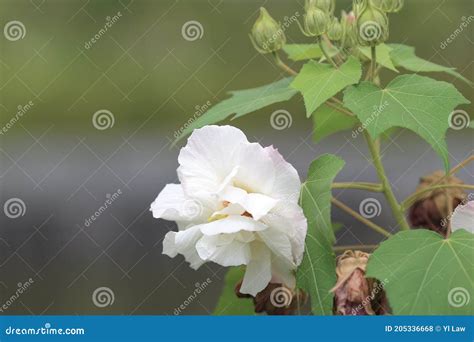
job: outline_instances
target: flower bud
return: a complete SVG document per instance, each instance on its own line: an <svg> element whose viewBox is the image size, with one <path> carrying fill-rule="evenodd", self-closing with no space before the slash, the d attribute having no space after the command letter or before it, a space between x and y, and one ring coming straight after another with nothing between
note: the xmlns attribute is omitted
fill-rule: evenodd
<svg viewBox="0 0 474 342"><path fill-rule="evenodd" d="M389 24L387 15L381 10L370 3L369 0L355 1L356 15L356 20L357 40L360 45L365 46L375 46L382 43L388 39L389 29Z"/></svg>
<svg viewBox="0 0 474 342"><path fill-rule="evenodd" d="M310 10L310 9L317 8L323 11L330 16L334 15L335 5L335 0L306 0L305 3L305 8L306 12Z"/></svg>
<svg viewBox="0 0 474 342"><path fill-rule="evenodd" d="M356 45L356 37L355 20L356 18L354 12L351 11L348 15L345 11L342 11L341 20L341 25L343 33L341 45L345 48L349 48L355 45Z"/></svg>
<svg viewBox="0 0 474 342"><path fill-rule="evenodd" d="M260 14L253 27L251 33L250 38L253 44L257 51L263 54L277 51L281 49L286 42L286 38L283 30L278 22L272 18L265 8L261 7L260 10Z"/></svg>
<svg viewBox="0 0 474 342"><path fill-rule="evenodd" d="M329 15L322 10L316 7L313 7L308 10L304 16L304 29L300 27L302 31L306 36L313 37L318 37L322 35L322 34L326 32L329 24Z"/></svg>
<svg viewBox="0 0 474 342"><path fill-rule="evenodd" d="M328 38L333 41L338 41L342 39L343 35L343 28L341 24L338 19L334 17L331 22L328 28L327 33Z"/></svg>
<svg viewBox="0 0 474 342"><path fill-rule="evenodd" d="M388 13L394 13L399 12L402 8L404 4L404 0L370 0L373 5L384 11Z"/></svg>
<svg viewBox="0 0 474 342"><path fill-rule="evenodd" d="M446 235L450 213L447 204L451 201L453 210L459 205L466 201L467 197L464 191L460 188L453 187L448 189L436 189L424 193L422 197L417 200L411 207L409 213L409 218L410 222L413 227L422 227L439 233L444 236ZM431 187L435 184L439 184L440 179L446 174L442 171L437 171L420 179L420 183L416 190L421 191L427 188ZM443 183L454 185L459 184L464 184L461 180L453 176L449 176Z"/></svg>
<svg viewBox="0 0 474 342"><path fill-rule="evenodd" d="M390 311L383 287L383 283L371 278L366 278L365 275L367 263L370 255L364 252L347 250L337 258L337 269L336 267L337 281L335 287L330 291L334 293L334 303L333 312L337 315L384 315Z"/></svg>

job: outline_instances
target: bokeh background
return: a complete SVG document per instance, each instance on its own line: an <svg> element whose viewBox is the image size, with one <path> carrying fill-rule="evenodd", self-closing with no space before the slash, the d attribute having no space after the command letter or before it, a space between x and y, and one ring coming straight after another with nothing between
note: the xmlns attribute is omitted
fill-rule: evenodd
<svg viewBox="0 0 474 342"><path fill-rule="evenodd" d="M209 264L194 272L180 257L172 259L162 255L161 243L165 233L176 228L173 223L151 218L149 205L166 183L176 182L178 148L169 147L174 134L205 103L217 104L229 91L267 84L283 76L270 59L255 52L247 35L262 5L281 21L296 12L303 13L303 1L263 0L119 0L0 0L0 22L2 29L9 21L20 21L25 29L23 39L11 41L0 35L0 126L6 125L22 105L32 102L33 106L0 137L0 205L12 198L20 198L25 204L25 215L12 219L0 212L0 305L4 303L30 278L35 282L2 314L172 314L200 284L210 279L212 283L181 313L186 314L208 314L212 312L222 287L225 269ZM301 97L295 96L291 101L274 105L231 123L245 131L249 139L265 145L273 144L297 168L303 180L311 160L326 152L339 154L348 164L338 177L339 181L376 181L376 175L368 160L368 153L361 138L353 139L349 132L326 139L317 145L311 141L312 123L306 120ZM444 50L440 44L457 29L465 17L474 14L472 0L408 0L401 14L391 16L390 41L416 46L418 55L439 64L456 67L466 78L473 79L473 25L469 26ZM402 131L383 143L384 160L399 199L409 195L417 185L419 177L443 167L441 162L427 144L411 133ZM337 234L339 244L378 243L382 238L335 208L332 217L344 226ZM451 163L455 164L474 152L472 129L448 133ZM397 229L383 198L356 191L336 191L336 195L355 210L367 196L376 197L382 204L382 211L375 221L393 231ZM274 130L270 123L270 114L282 108L292 114L292 126L284 130ZM93 304L92 294L99 287L107 287L113 291L114 304L101 308ZM113 114L114 126L101 131L93 126L92 117L98 110L106 110ZM202 25L202 38L192 41L184 39L181 27L191 20ZM86 227L85 221L119 188L122 193L94 223ZM453 83L471 101L473 88L445 74L432 74L435 78ZM294 24L286 31L289 42L309 42ZM96 42L87 47L88 43L118 11L121 15ZM471 167L458 174L464 181L471 181L474 171ZM338 10L350 8L350 1L338 0ZM396 73L384 72L383 83L387 83ZM464 106L464 110L471 114L473 106Z"/></svg>

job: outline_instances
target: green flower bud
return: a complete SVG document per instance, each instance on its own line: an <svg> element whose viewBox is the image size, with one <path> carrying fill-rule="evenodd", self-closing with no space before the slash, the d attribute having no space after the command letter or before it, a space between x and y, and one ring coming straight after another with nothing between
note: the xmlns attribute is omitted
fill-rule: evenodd
<svg viewBox="0 0 474 342"><path fill-rule="evenodd" d="M363 46L375 46L382 43L388 39L389 31L389 24L387 15L381 10L370 3L369 0L364 0L360 1L357 1L356 26L358 43Z"/></svg>
<svg viewBox="0 0 474 342"><path fill-rule="evenodd" d="M334 17L331 22L328 28L327 33L328 38L333 41L338 41L342 39L343 37L343 28L341 24L338 20L338 19Z"/></svg>
<svg viewBox="0 0 474 342"><path fill-rule="evenodd" d="M278 51L284 46L286 42L286 38L283 30L278 22L272 18L265 8L261 7L260 10L260 14L253 27L251 33L250 38L254 46L258 52L263 54Z"/></svg>
<svg viewBox="0 0 474 342"><path fill-rule="evenodd" d="M313 7L308 10L304 16L304 28L300 27L303 33L307 36L312 37L316 37L320 36L327 31L328 26L330 21L329 15L317 7Z"/></svg>
<svg viewBox="0 0 474 342"><path fill-rule="evenodd" d="M346 48L349 48L355 45L356 45L356 35L357 37L355 25L356 18L354 12L350 12L348 15L345 11L342 11L341 19L341 23L343 34L341 45Z"/></svg>
<svg viewBox="0 0 474 342"><path fill-rule="evenodd" d="M305 3L305 9L307 13L310 9L316 8L315 7L323 11L327 14L331 16L334 14L335 6L335 0L306 0Z"/></svg>
<svg viewBox="0 0 474 342"><path fill-rule="evenodd" d="M370 0L372 5L388 13L394 13L399 12L402 8L404 4L404 0Z"/></svg>

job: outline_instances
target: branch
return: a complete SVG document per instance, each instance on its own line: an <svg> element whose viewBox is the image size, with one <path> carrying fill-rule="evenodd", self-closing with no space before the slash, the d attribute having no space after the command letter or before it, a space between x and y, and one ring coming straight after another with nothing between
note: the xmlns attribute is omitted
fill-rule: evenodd
<svg viewBox="0 0 474 342"><path fill-rule="evenodd" d="M366 225L370 228L379 233L389 238L392 234L388 232L388 231L369 220L353 210L349 207L335 198L334 197L330 200L334 205L347 213Z"/></svg>
<svg viewBox="0 0 474 342"><path fill-rule="evenodd" d="M383 192L383 188L382 184L376 183L354 182L349 182L345 183L333 183L332 185L332 189L352 189L365 190L375 192Z"/></svg>
<svg viewBox="0 0 474 342"><path fill-rule="evenodd" d="M298 74L298 72L297 72L286 64L281 60L277 52L276 51L272 53L274 57L276 65L286 72L292 76L294 76Z"/></svg>
<svg viewBox="0 0 474 342"><path fill-rule="evenodd" d="M418 191L409 196L409 197L402 202L402 206L405 210L409 208L421 195L427 192L439 189L458 188L473 190L474 190L474 185L458 184L440 184L442 185L437 185L426 188Z"/></svg>

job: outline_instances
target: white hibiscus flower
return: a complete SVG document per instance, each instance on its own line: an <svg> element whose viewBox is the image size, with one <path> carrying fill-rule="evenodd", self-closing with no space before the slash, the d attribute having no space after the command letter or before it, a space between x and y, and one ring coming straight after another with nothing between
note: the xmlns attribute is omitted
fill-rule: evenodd
<svg viewBox="0 0 474 342"><path fill-rule="evenodd" d="M474 201L471 201L466 204L458 206L455 210L451 219L451 223L452 231L455 231L460 229L464 229L474 234Z"/></svg>
<svg viewBox="0 0 474 342"><path fill-rule="evenodd" d="M223 266L233 266L246 265L246 270L240 292L254 296L270 283L282 283L291 288L295 287L294 271L302 261L307 225L307 221L298 202L301 183L297 172L272 146L264 148L259 143L250 143L242 131L232 126L207 126L193 131L185 147L181 149L178 159L180 165L177 171L181 184L167 184L150 207L154 217L178 222L179 232L168 232L163 242L163 253L171 257L181 253L195 270L205 262L212 261Z"/></svg>

